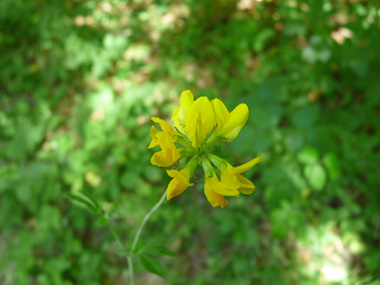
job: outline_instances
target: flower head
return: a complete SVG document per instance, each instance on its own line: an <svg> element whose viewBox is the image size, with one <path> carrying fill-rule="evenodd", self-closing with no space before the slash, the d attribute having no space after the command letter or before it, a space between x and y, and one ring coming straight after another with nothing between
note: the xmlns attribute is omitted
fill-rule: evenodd
<svg viewBox="0 0 380 285"><path fill-rule="evenodd" d="M260 161L259 157L237 167L233 167L223 159L211 153L213 146L219 141L231 141L237 136L247 121L249 113L247 104L239 104L231 113L219 99L210 100L206 97L200 97L195 100L191 91L187 90L182 92L180 99L180 106L173 111L172 118L174 128L167 122L153 116L152 121L159 124L163 131L158 131L155 126L151 126L151 141L149 148L160 146L162 150L152 154L151 163L161 167L168 167L179 161L179 169L166 170L171 179L167 191L167 201L183 193L188 187L193 185L191 181L194 171L199 164L204 168L205 177L204 194L213 207L224 207L229 203L223 196L234 196L239 197L240 193L251 194L255 187L250 180L241 175Z"/></svg>

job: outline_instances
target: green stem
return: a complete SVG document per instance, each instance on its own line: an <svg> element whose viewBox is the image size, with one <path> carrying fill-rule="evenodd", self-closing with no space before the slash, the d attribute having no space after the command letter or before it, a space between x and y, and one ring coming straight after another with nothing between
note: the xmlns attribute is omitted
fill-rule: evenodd
<svg viewBox="0 0 380 285"><path fill-rule="evenodd" d="M219 140L219 136L216 133L216 131L214 131L211 136L210 136L206 142L207 147L211 147L212 146Z"/></svg>
<svg viewBox="0 0 380 285"><path fill-rule="evenodd" d="M128 263L129 271L130 275L131 285L135 285L134 279L133 262L131 256L129 256L122 243L120 239L111 225L110 223L109 227L111 231L112 234L117 242L117 243L119 246L123 251L126 255L126 256Z"/></svg>
<svg viewBox="0 0 380 285"><path fill-rule="evenodd" d="M111 231L111 232L118 244L121 249L125 252L125 249L123 245L118 236L111 225L110 223L109 227Z"/></svg>
<svg viewBox="0 0 380 285"><path fill-rule="evenodd" d="M133 263L132 257L137 245L137 243L140 237L142 230L152 214L160 207L165 199L167 191L165 191L165 192L162 196L159 201L147 214L144 218L135 236L130 253L127 252L124 247L118 236L111 225L110 223L109 227L119 246L126 254L126 255L128 262L129 271L130 275L131 285L135 285Z"/></svg>
<svg viewBox="0 0 380 285"><path fill-rule="evenodd" d="M137 243L140 237L142 230L152 214L159 208L165 199L166 197L167 191L165 191L158 203L150 210L144 218L137 232L132 245L132 246L131 250L133 254L137 244Z"/></svg>
<svg viewBox="0 0 380 285"><path fill-rule="evenodd" d="M128 256L127 257L129 270L130 276L131 285L135 285L134 278L133 262L132 257Z"/></svg>

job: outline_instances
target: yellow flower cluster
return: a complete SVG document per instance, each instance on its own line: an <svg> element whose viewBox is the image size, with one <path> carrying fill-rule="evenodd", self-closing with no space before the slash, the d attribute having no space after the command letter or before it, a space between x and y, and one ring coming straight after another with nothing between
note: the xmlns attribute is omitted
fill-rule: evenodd
<svg viewBox="0 0 380 285"><path fill-rule="evenodd" d="M150 127L152 140L148 148L160 146L161 150L152 155L151 164L167 168L183 158L185 162L184 166L178 170L167 170L167 174L172 178L167 190L167 200L179 195L188 187L193 185L190 181L197 166L202 165L205 175L204 193L213 207L225 207L228 203L224 196L238 196L242 193L251 194L255 187L251 181L240 175L261 161L260 156L238 167L233 167L223 159L210 152L212 147L219 141L231 141L237 136L248 119L249 111L246 104L240 104L230 113L220 99L210 100L206 97L201 97L194 101L194 97L190 90L182 91L180 99L180 106L173 111L172 118L174 129L168 122L156 117L152 117L152 121L160 125L161 131L157 130L155 126Z"/></svg>

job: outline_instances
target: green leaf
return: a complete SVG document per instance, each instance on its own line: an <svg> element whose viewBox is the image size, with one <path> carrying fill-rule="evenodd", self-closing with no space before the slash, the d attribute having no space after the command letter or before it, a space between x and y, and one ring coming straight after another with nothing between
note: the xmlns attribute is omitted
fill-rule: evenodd
<svg viewBox="0 0 380 285"><path fill-rule="evenodd" d="M297 157L300 162L305 164L309 164L317 162L318 160L319 155L317 150L311 147L305 147L301 149L298 154Z"/></svg>
<svg viewBox="0 0 380 285"><path fill-rule="evenodd" d="M176 256L176 253L169 249L163 246L157 245L158 246L147 247L144 251L148 253L155 254L155 253L164 255L174 257Z"/></svg>
<svg viewBox="0 0 380 285"><path fill-rule="evenodd" d="M145 255L141 255L140 258L141 263L145 269L154 274L158 275L162 277L165 277L165 271L161 264L155 258L150 255L149 255L143 254Z"/></svg>
<svg viewBox="0 0 380 285"><path fill-rule="evenodd" d="M298 128L305 129L312 127L318 119L319 118L320 108L318 105L310 104L296 111L292 114L291 119L293 122Z"/></svg>
<svg viewBox="0 0 380 285"><path fill-rule="evenodd" d="M80 192L80 194L84 196L89 200L92 202L92 203L97 209L101 211L101 207L100 206L93 196L89 194L84 192Z"/></svg>
<svg viewBox="0 0 380 285"><path fill-rule="evenodd" d="M327 169L330 176L332 180L335 180L339 178L340 174L340 170L338 162L338 158L336 154L334 153L327 153L323 158L323 162Z"/></svg>
<svg viewBox="0 0 380 285"><path fill-rule="evenodd" d="M266 28L264 29L262 29L258 35L256 37L253 46L253 50L254 48L255 52L261 52L264 48L270 39L272 39L275 35L274 31L272 29Z"/></svg>
<svg viewBox="0 0 380 285"><path fill-rule="evenodd" d="M135 248L133 252L133 254L137 254L137 255L141 253L142 251L146 246L147 245L146 242L142 241L138 241Z"/></svg>
<svg viewBox="0 0 380 285"><path fill-rule="evenodd" d="M65 193L69 198L83 206L92 212L96 214L100 214L102 213L100 208L99 208L90 201L85 198L80 196L81 195L69 193Z"/></svg>
<svg viewBox="0 0 380 285"><path fill-rule="evenodd" d="M304 172L307 179L311 187L315 189L316 190L321 190L324 188L326 181L326 173L323 167L318 163L314 164L310 164L306 166Z"/></svg>
<svg viewBox="0 0 380 285"><path fill-rule="evenodd" d="M110 223L108 219L104 217L99 217L101 218L97 219L97 223L96 221L97 226L101 227L108 226Z"/></svg>

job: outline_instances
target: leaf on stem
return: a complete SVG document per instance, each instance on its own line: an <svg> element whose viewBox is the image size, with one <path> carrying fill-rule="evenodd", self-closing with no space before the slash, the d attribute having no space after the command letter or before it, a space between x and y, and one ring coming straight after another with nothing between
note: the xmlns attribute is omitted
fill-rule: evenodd
<svg viewBox="0 0 380 285"><path fill-rule="evenodd" d="M144 254L140 256L140 261L144 268L150 272L159 276L164 277L165 277L165 271L163 267L159 262L158 260L157 260L153 257L150 255Z"/></svg>
<svg viewBox="0 0 380 285"><path fill-rule="evenodd" d="M110 223L109 219L108 219L105 217L102 217L98 218L96 222L97 226L101 227L108 226Z"/></svg>
<svg viewBox="0 0 380 285"><path fill-rule="evenodd" d="M165 247L160 245L158 245L154 246L146 247L146 249L144 249L144 252L151 254L160 254L172 257L175 257L176 255L176 253L169 249Z"/></svg>
<svg viewBox="0 0 380 285"><path fill-rule="evenodd" d="M79 192L75 194L71 193L65 193L65 195L69 197L72 200L78 203L86 208L90 211L96 214L102 214L102 211L99 205L93 198L88 198L90 197L86 194L84 194Z"/></svg>

